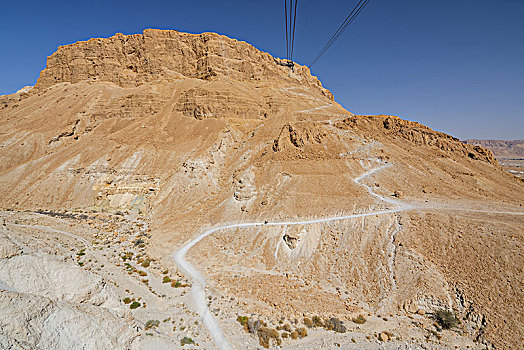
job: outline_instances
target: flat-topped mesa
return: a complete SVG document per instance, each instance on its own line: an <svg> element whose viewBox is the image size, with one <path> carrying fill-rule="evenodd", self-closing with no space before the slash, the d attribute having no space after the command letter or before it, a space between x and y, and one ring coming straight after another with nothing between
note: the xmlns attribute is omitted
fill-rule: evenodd
<svg viewBox="0 0 524 350"><path fill-rule="evenodd" d="M308 67L295 64L294 71L290 73L290 68L279 65L278 60L247 43L214 33L191 34L170 30L145 29L143 34L125 35L119 33L109 38L98 38L59 47L57 51L48 57L46 67L41 73L35 88L41 90L57 83L66 82L74 83L87 80L112 82L122 87L133 87L159 79L196 78L206 80L214 80L223 77L241 82L256 81L288 81L311 87L332 99L332 95L328 90L323 88L319 80L310 74Z"/></svg>

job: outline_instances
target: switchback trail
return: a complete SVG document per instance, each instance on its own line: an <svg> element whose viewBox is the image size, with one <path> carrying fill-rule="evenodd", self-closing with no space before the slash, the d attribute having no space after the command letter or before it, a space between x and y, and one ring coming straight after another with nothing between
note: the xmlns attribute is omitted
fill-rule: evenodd
<svg viewBox="0 0 524 350"><path fill-rule="evenodd" d="M206 305L206 298L205 293L206 281L202 274L190 263L186 259L187 252L196 244L208 236L218 231L239 228L246 228L258 226L280 226L303 225L336 221L371 216L396 213L413 209L433 209L429 206L416 206L400 202L400 201L380 195L374 192L372 187L360 182L375 173L391 166L388 162L378 167L368 171L353 180L354 182L366 188L370 195L374 196L381 201L395 206L395 209L388 209L378 210L366 213L337 216L325 218L299 221L265 222L240 223L221 226L210 229L204 232L188 242L174 253L174 259L179 268L193 280L191 291L196 310L202 319L204 325L212 337L217 347L223 350L232 349L232 347L222 332L218 323ZM496 214L508 214L523 215L524 213L518 212L491 211L473 210L465 208L456 208L456 210L491 213Z"/></svg>
<svg viewBox="0 0 524 350"><path fill-rule="evenodd" d="M223 350L232 348L228 341L221 330L218 323L209 310L206 304L205 292L206 282L202 274L190 263L185 258L188 251L196 244L208 236L218 231L237 228L245 228L259 226L280 226L303 225L336 221L362 217L394 213L414 208L412 206L400 203L397 201L374 193L371 187L365 184L361 183L362 180L378 171L390 166L390 164L385 164L369 171L353 180L358 184L365 187L369 193L384 202L391 204L396 205L397 209L387 209L364 213L301 221L263 222L241 223L222 226L209 229L182 246L174 255L175 262L182 271L192 278L193 281L191 291L193 300L196 310L202 319L204 325L212 337L218 348Z"/></svg>

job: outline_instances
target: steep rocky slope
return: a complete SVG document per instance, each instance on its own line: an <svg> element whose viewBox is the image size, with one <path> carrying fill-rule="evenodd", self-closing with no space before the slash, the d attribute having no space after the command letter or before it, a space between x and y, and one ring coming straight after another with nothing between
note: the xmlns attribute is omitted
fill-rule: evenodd
<svg viewBox="0 0 524 350"><path fill-rule="evenodd" d="M362 313L398 318L423 314L431 325L431 313L441 308L453 309L462 318L465 337L503 348L517 348L524 338L523 291L518 285L524 264L521 214L524 197L523 184L502 170L490 151L394 116L356 116L342 108L306 67L295 65L294 69L279 65L280 61L246 43L211 33L193 34L147 29L143 34L114 36L60 47L49 59L34 89L0 97L0 204L3 209L59 212L72 210L93 215L125 213L149 223L152 236L146 252L164 266L175 269L171 256L175 250L207 228L227 223L308 219L381 210L402 202L410 205L411 210L301 226L270 226L221 231L197 243L187 257L208 277L210 300L234 297L238 302L221 321L232 344L242 326L234 324L235 314L253 314L269 322L317 316L350 320ZM399 341L410 341L409 331L398 329ZM8 262L11 271L17 271L17 259ZM66 302L62 296L52 296L56 302ZM359 182L354 180L367 172L372 172Z"/></svg>

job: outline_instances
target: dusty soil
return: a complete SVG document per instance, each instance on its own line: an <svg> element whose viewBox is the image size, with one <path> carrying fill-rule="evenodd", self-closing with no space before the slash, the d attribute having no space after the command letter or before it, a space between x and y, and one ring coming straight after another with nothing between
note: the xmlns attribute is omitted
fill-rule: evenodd
<svg viewBox="0 0 524 350"><path fill-rule="evenodd" d="M354 346L359 348L394 347L477 347L518 348L523 341L522 234L524 183L504 171L490 151L394 116L356 116L342 108L306 67L296 65L293 70L279 65L278 60L246 43L212 33L195 35L171 31L147 30L142 34L96 39L61 47L50 58L35 87L0 98L0 206L6 219L1 250L10 252L0 259L12 273L0 292L13 316L27 301L27 293L44 298L48 312L61 309L118 323L123 331L92 338L88 319L82 322L85 331L78 343L40 343L45 348L91 347L104 343L124 348L178 346L185 335L203 347L214 347L212 340L200 321L189 289L193 281L176 269L172 253L209 228L232 223L314 219L391 209L396 200L414 207L410 210L310 225L276 226L220 231L200 241L186 256L206 277L208 305L232 346L239 348L257 348L259 339L244 331L236 316L264 321L270 330L289 322L294 330L307 327L309 336L293 340L286 330L277 330L285 348ZM77 295L96 294L90 288L104 283L112 288L96 302L55 293L44 268L22 276L23 266L36 261L62 265L63 276L83 276ZM35 328L32 338L23 340L29 347L70 330L66 318L57 318L57 328ZM22 344L19 335L34 325L8 317L0 320L17 326L0 335L0 344ZM344 334L305 325L303 318L340 318L349 329ZM450 330L438 330L432 315L440 309L452 310L461 322ZM388 167L362 180L363 186L354 179L386 163ZM128 296L143 306L132 310L122 301ZM369 321L359 326L351 320L363 313ZM166 275L181 283L175 287L162 281ZM159 325L145 330L147 320L160 320ZM57 286L67 282L60 275L52 277ZM151 261L148 268L140 267L148 256Z"/></svg>

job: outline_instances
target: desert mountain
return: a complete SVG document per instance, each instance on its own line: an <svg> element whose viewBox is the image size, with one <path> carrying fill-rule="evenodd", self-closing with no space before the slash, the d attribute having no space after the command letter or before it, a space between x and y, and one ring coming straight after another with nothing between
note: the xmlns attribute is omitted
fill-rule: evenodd
<svg viewBox="0 0 524 350"><path fill-rule="evenodd" d="M524 158L524 140L489 140L469 139L464 141L473 145L478 145L491 150L497 158Z"/></svg>
<svg viewBox="0 0 524 350"><path fill-rule="evenodd" d="M483 147L491 150L503 168L510 173L520 178L524 178L524 140L486 140L470 139L465 141L466 143Z"/></svg>
<svg viewBox="0 0 524 350"><path fill-rule="evenodd" d="M2 232L4 271L22 271L23 262L34 264L43 259L72 275L83 276L79 294L95 297L65 297L57 292L50 292L27 276L24 284L0 272L0 306L11 311L0 315L0 324L17 324L0 334L0 343L39 346L38 339L52 339L76 313L86 316L85 329L92 327L94 318L114 322L123 330L119 339L103 333L99 342L124 348L183 339L187 324L174 324L182 317L191 321L191 337L202 345L253 349L268 336L268 345L319 347L318 340L331 334L335 343L371 349L373 337L399 345L432 343L434 348L452 346L516 348L524 341L524 294L521 281L524 272L523 183L503 171L490 150L393 116L356 116L341 107L305 66L283 67L280 60L246 43L213 33L193 34L149 29L142 34L93 39L57 48L32 89L0 97L0 203L6 223ZM189 286L202 282L173 259L173 253L206 230L231 224L268 222L260 225L224 228L197 241L186 256L205 278L203 307ZM36 328L27 320L15 319L19 309L31 300L30 295L37 295L49 307L39 315L65 310L54 329ZM452 310L461 322L454 331L431 329L437 310ZM224 336L224 342L199 318L200 306L212 311ZM326 329L330 319L343 320L352 336L312 326L306 321L317 318ZM238 315L252 315L244 327L252 332L253 319L262 320L253 337L236 321ZM134 329L151 318L171 320L138 332ZM126 296L149 305L128 310ZM293 334L307 328L310 335L295 341ZM370 320L363 325L351 322L361 314ZM160 331L149 339L143 335L156 326ZM19 334L30 329L32 333L21 344ZM52 239L53 230L71 234ZM47 347L82 345L52 342ZM44 279L47 272L38 270L35 278Z"/></svg>

